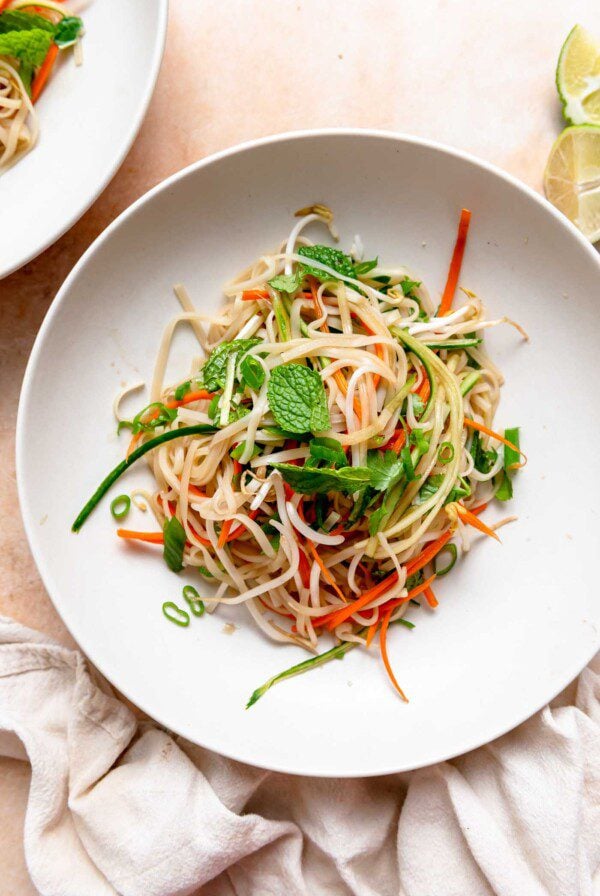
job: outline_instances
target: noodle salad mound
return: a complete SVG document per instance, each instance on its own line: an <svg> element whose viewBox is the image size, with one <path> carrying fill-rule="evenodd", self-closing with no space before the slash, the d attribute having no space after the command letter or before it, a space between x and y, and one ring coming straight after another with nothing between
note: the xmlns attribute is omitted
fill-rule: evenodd
<svg viewBox="0 0 600 896"><path fill-rule="evenodd" d="M315 656L275 676L252 694L249 706L279 681L378 640L384 666L395 689L406 700L388 658L387 635L391 624L414 625L402 616L411 604L439 605L433 587L468 551L471 534L481 533L497 540L496 530L512 516L490 526L482 520L489 501L512 498L513 472L523 464L518 428L498 432L493 428L503 377L484 349L484 330L502 323L519 326L506 318L488 320L480 298L463 288L463 303L453 308L471 214L463 209L446 285L438 304L409 270L363 259L359 238L349 253L321 244L314 245L302 234L307 224L324 224L337 241L331 210L321 205L297 211L298 221L277 253L262 256L223 289L229 303L214 317L198 313L183 286L174 288L183 310L168 326L161 343L148 404L131 421L121 417L121 395L114 405L120 429L130 430L128 455L103 482L72 525L77 532L108 489L130 465L145 454L157 488L117 497L110 506L116 519L126 516L132 499L151 508L160 528L152 532L118 528L119 537L162 545L165 562L176 572L184 569L212 587L203 597L189 584L183 593L195 615L223 604L243 604L256 625L274 641L299 645ZM185 381L163 384L173 331L182 322L193 328L202 351ZM190 616L171 601L162 608L171 621L187 626ZM322 635L333 635L336 646L321 653Z"/></svg>

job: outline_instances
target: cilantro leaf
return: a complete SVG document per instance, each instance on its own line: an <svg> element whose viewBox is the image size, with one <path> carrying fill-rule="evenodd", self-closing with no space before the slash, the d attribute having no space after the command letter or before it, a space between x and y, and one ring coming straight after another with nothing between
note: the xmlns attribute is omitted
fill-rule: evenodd
<svg viewBox="0 0 600 896"><path fill-rule="evenodd" d="M46 30L39 28L29 30L11 31L0 35L0 55L14 56L25 64L29 64L35 67L41 65L53 40L53 34Z"/></svg>
<svg viewBox="0 0 600 896"><path fill-rule="evenodd" d="M422 503L436 493L444 481L444 474L435 474L429 478L419 492L418 499L418 503ZM444 503L447 504L458 500L463 497L467 497L471 494L471 490L464 480L459 479L457 484L454 485Z"/></svg>
<svg viewBox="0 0 600 896"><path fill-rule="evenodd" d="M202 371L206 388L210 391L215 391L219 388L225 387L227 365L230 355L234 354L243 356L253 347L259 344L261 340L257 338L250 338L246 339L238 339L231 342L223 342L213 350L206 362Z"/></svg>
<svg viewBox="0 0 600 896"><path fill-rule="evenodd" d="M294 273L289 275L281 274L268 281L269 285L276 290L290 294L296 291L299 287L305 273L299 269Z"/></svg>
<svg viewBox="0 0 600 896"><path fill-rule="evenodd" d="M181 523L176 517L173 517L166 521L163 527L164 539L163 557L166 563L172 571L179 572L183 567L183 554L186 541L186 536L185 531Z"/></svg>
<svg viewBox="0 0 600 896"><path fill-rule="evenodd" d="M41 16L36 14L23 12L18 10L8 10L0 14L0 34L4 34L12 31L27 31L37 29L44 30L54 35L56 29L53 23Z"/></svg>
<svg viewBox="0 0 600 896"><path fill-rule="evenodd" d="M368 529L370 536L374 536L379 532L388 513L388 509L385 502L381 502L383 503L369 516Z"/></svg>
<svg viewBox="0 0 600 896"><path fill-rule="evenodd" d="M275 367L271 372L267 392L268 403L277 423L284 429L294 433L321 432L330 428L330 420L326 393L321 378L317 372L300 364L291 364Z"/></svg>
<svg viewBox="0 0 600 896"><path fill-rule="evenodd" d="M350 256L337 249L324 245L315 245L313 246L301 246L298 250L298 254L309 259L315 260L336 272L345 276L354 278L354 265ZM330 275L319 269L306 264L302 264L303 272L315 276L321 280L331 279Z"/></svg>
<svg viewBox="0 0 600 896"><path fill-rule="evenodd" d="M337 470L330 468L299 467L292 464L281 463L271 465L280 472L285 482L289 484L294 491L305 494L325 493L335 491L352 494L360 490L369 484L371 475L369 469L362 467L345 467Z"/></svg>
<svg viewBox="0 0 600 896"><path fill-rule="evenodd" d="M83 27L83 21L78 16L65 16L56 27L56 32L54 40L58 47L63 49L73 45L79 37Z"/></svg>
<svg viewBox="0 0 600 896"><path fill-rule="evenodd" d="M317 460L321 460L339 467L347 466L346 456L341 444L336 438L318 437L311 440L309 444L310 455Z"/></svg>
<svg viewBox="0 0 600 896"><path fill-rule="evenodd" d="M371 474L371 480L370 485L378 491L383 491L392 487L400 478L404 473L404 465L394 451L388 450L385 453L377 450L369 450L367 456L367 465Z"/></svg>

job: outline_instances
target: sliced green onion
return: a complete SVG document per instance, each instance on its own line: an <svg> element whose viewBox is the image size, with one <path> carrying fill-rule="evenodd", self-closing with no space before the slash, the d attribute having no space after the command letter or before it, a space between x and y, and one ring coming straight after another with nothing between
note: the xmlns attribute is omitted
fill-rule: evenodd
<svg viewBox="0 0 600 896"><path fill-rule="evenodd" d="M453 445L450 441L442 442L438 450L438 461L444 465L450 463L454 458L455 454L455 450Z"/></svg>
<svg viewBox="0 0 600 896"><path fill-rule="evenodd" d="M496 498L501 501L505 501L510 500L513 496L513 490L512 481L509 472L520 460L520 452L505 444L504 449L503 474L495 494ZM520 447L520 440L519 427L511 428L505 430L505 438L514 444L517 449Z"/></svg>
<svg viewBox="0 0 600 896"><path fill-rule="evenodd" d="M82 509L72 525L72 532L78 532L89 516L109 489L132 464L149 451L171 440L188 436L202 434L202 435L215 433L216 429L208 424L198 424L191 426L167 431L147 441L135 449L108 474Z"/></svg>
<svg viewBox="0 0 600 896"><path fill-rule="evenodd" d="M442 549L436 557L435 560L442 554L446 552L451 554L451 560L447 565L440 570L435 567L435 573L437 577L445 575L453 568L457 560L457 546L453 543L447 543ZM434 568L435 566L435 562L434 560Z"/></svg>
<svg viewBox="0 0 600 896"><path fill-rule="evenodd" d="M204 604L195 588L190 585L186 585L183 589L183 596L193 614L198 617L203 615L205 611Z"/></svg>
<svg viewBox="0 0 600 896"><path fill-rule="evenodd" d="M129 512L131 505L131 500L129 496L124 493L113 500L110 505L110 509L113 516L116 520L123 520Z"/></svg>
<svg viewBox="0 0 600 896"><path fill-rule="evenodd" d="M169 601L162 604L162 611L165 617L171 622L182 627L186 627L189 626L190 620L189 614L184 610L179 607L173 601Z"/></svg>

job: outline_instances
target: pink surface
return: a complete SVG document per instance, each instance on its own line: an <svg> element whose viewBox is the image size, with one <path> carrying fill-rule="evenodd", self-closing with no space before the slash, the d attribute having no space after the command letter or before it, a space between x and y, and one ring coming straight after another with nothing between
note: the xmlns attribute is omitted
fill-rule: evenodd
<svg viewBox="0 0 600 896"><path fill-rule="evenodd" d="M153 102L138 139L114 181L80 222L39 258L0 283L0 461L5 474L0 481L0 526L3 534L0 573L0 612L70 643L70 638L43 590L27 546L18 513L14 467L14 428L19 390L28 354L42 319L62 280L89 244L120 211L165 176L199 158L237 142L280 131L321 126L360 126L402 131L447 142L496 163L539 190L547 153L561 126L553 70L562 41L576 20L600 32L600 14L593 0L477 4L466 0L425 0L419 4L390 0L235 0L225 3L214 0L173 0L166 53ZM7 760L0 762L0 896L26 896L34 892L28 880L21 848L21 819L29 781L23 764Z"/></svg>

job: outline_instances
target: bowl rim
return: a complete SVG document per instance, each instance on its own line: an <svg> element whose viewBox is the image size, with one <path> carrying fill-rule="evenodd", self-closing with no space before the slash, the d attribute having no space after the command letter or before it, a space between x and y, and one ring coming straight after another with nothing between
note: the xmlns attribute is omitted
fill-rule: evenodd
<svg viewBox="0 0 600 896"><path fill-rule="evenodd" d="M194 162L168 177L146 192L116 217L92 243L70 271L49 307L35 340L27 364L18 403L15 451L17 488L20 511L29 547L44 586L58 614L81 650L105 678L122 694L157 723L171 730L145 703L141 703L111 677L94 657L94 653L75 636L76 625L71 625L70 615L59 610L50 574L41 555L34 546L32 517L23 511L26 505L24 476L25 422L33 375L46 335L63 301L88 261L117 230L156 196L187 177L222 160L266 145L332 136L375 138L416 145L446 154L491 173L529 197L559 222L576 240L589 257L600 275L600 255L571 222L539 193L496 165L480 159L472 154L437 141L397 132L367 128L317 128L290 131L245 141L226 148ZM365 772L363 769L347 771L337 777L349 778L378 776L410 771L460 756L491 742L525 722L562 692L590 662L600 647L600 631L597 642L582 663L580 658L563 671L559 685L547 699L509 724L501 723L491 736L484 739L476 738L459 752L452 751L420 765L410 764ZM315 770L300 772L285 765L275 766L255 762L254 767L304 777L332 777L330 772ZM247 765L248 761L235 751L221 751L203 742L200 746ZM181 727L176 733L197 745L195 735Z"/></svg>
<svg viewBox="0 0 600 896"><path fill-rule="evenodd" d="M145 87L142 93L138 108L122 138L119 148L92 194L81 203L78 203L76 209L66 218L49 230L46 238L37 248L27 251L20 260L5 269L0 266L0 281L15 272L40 255L62 237L89 209L116 175L129 151L132 147L146 115L154 92L165 49L168 18L169 0L155 0L158 6L158 25Z"/></svg>

